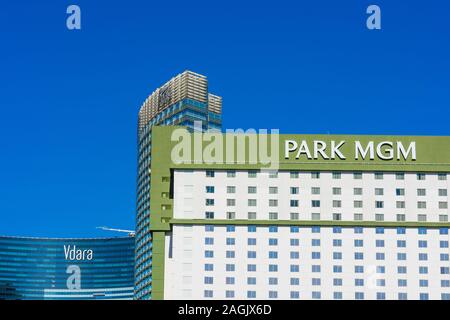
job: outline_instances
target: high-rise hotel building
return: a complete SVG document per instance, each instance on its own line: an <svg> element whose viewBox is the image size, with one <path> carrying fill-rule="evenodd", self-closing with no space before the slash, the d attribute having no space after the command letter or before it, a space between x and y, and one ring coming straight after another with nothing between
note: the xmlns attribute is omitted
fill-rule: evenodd
<svg viewBox="0 0 450 320"><path fill-rule="evenodd" d="M135 289L135 299L150 299L152 288L152 274L159 271L152 268L152 238L150 221L151 213L150 207L152 148L152 131L155 126L163 126L180 125L194 131L194 122L199 120L202 124L202 130L213 129L221 130L221 120L222 98L208 92L208 82L205 76L190 71L186 71L176 76L152 93L141 106L138 117L138 162L137 195L136 242Z"/></svg>
<svg viewBox="0 0 450 320"><path fill-rule="evenodd" d="M450 178L450 137L315 135L282 135L275 137L279 144L271 147L271 160L279 163L267 170L268 165L250 158L261 154L261 146L274 136L246 135L244 158L232 155L239 152L239 135L209 133L196 138L199 133L191 133L176 127L153 128L152 143L151 182L145 185L152 200L145 226L153 235L152 278L152 299L446 299L450 299L449 200ZM253 150L249 145L256 141L261 142ZM210 154L210 160L200 157Z"/></svg>

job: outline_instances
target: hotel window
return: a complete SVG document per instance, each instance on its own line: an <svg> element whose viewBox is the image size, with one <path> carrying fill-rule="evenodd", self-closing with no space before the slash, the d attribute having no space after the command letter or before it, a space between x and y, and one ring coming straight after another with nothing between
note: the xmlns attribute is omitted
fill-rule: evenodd
<svg viewBox="0 0 450 320"><path fill-rule="evenodd" d="M226 290L226 298L234 298L235 296L235 291L230 290Z"/></svg>
<svg viewBox="0 0 450 320"><path fill-rule="evenodd" d="M359 213L355 213L354 216L354 220L357 221L362 221L363 219L363 214Z"/></svg>
<svg viewBox="0 0 450 320"><path fill-rule="evenodd" d="M439 202L439 209L447 209L448 207L448 203L446 202Z"/></svg>
<svg viewBox="0 0 450 320"><path fill-rule="evenodd" d="M211 170L206 170L206 177L215 177L215 172Z"/></svg>
<svg viewBox="0 0 450 320"><path fill-rule="evenodd" d="M248 206L256 206L257 204L257 200L255 199L248 199Z"/></svg>
<svg viewBox="0 0 450 320"><path fill-rule="evenodd" d="M269 266L268 271L271 272L278 272L278 265L273 264L269 264Z"/></svg>
<svg viewBox="0 0 450 320"><path fill-rule="evenodd" d="M213 206L214 204L214 199L206 199L205 202L206 206Z"/></svg>
<svg viewBox="0 0 450 320"><path fill-rule="evenodd" d="M214 238L208 237L206 238L205 239L205 245L213 245L214 243Z"/></svg>
<svg viewBox="0 0 450 320"><path fill-rule="evenodd" d="M256 298L256 291L247 291L247 298Z"/></svg>
<svg viewBox="0 0 450 320"><path fill-rule="evenodd" d="M255 186L248 186L248 194L256 194L257 192L257 187Z"/></svg>
<svg viewBox="0 0 450 320"><path fill-rule="evenodd" d="M292 220L296 220L300 219L300 216L298 212L291 212L290 215L290 219Z"/></svg>
<svg viewBox="0 0 450 320"><path fill-rule="evenodd" d="M236 193L236 187L234 186L227 186L227 193L232 194Z"/></svg>
<svg viewBox="0 0 450 320"><path fill-rule="evenodd" d="M269 178L278 178L278 172L276 171L270 171L269 174Z"/></svg>
<svg viewBox="0 0 450 320"><path fill-rule="evenodd" d="M403 174L405 173L396 173L395 177L397 181L398 180L404 180L405 175Z"/></svg>
<svg viewBox="0 0 450 320"><path fill-rule="evenodd" d="M233 225L230 225L226 226L226 232L235 232L235 226Z"/></svg>
<svg viewBox="0 0 450 320"><path fill-rule="evenodd" d="M215 191L215 187L213 186L206 186L206 193L214 193Z"/></svg>
<svg viewBox="0 0 450 320"><path fill-rule="evenodd" d="M299 201L297 200L290 200L290 207L298 207L299 205Z"/></svg>
<svg viewBox="0 0 450 320"><path fill-rule="evenodd" d="M278 213L276 212L269 212L269 218L270 220L274 220L278 219Z"/></svg>
<svg viewBox="0 0 450 320"><path fill-rule="evenodd" d="M267 280L269 280L269 285L278 285L278 278L272 277L271 277Z"/></svg>
<svg viewBox="0 0 450 320"><path fill-rule="evenodd" d="M234 199L227 199L227 206L235 206L236 204L236 200Z"/></svg>
<svg viewBox="0 0 450 320"><path fill-rule="evenodd" d="M297 187L291 187L290 189L290 193L293 194L299 194L299 188Z"/></svg>
<svg viewBox="0 0 450 320"><path fill-rule="evenodd" d="M316 208L314 207L320 207L320 200L312 200L312 207Z"/></svg>
<svg viewBox="0 0 450 320"><path fill-rule="evenodd" d="M384 202L382 201L375 201L375 208L379 209L384 207Z"/></svg>
<svg viewBox="0 0 450 320"><path fill-rule="evenodd" d="M227 171L227 177L230 178L235 178L236 176L236 172L234 170L231 170Z"/></svg>
<svg viewBox="0 0 450 320"><path fill-rule="evenodd" d="M247 258L251 259L255 259L256 257L256 251L248 251L247 256Z"/></svg>
<svg viewBox="0 0 450 320"><path fill-rule="evenodd" d="M235 258L235 251L226 251L226 258Z"/></svg>
<svg viewBox="0 0 450 320"><path fill-rule="evenodd" d="M278 298L278 292L276 291L269 291L269 298L274 299Z"/></svg>
<svg viewBox="0 0 450 320"><path fill-rule="evenodd" d="M335 179L341 179L341 173L339 172L333 172L332 174L332 178Z"/></svg>
<svg viewBox="0 0 450 320"><path fill-rule="evenodd" d="M342 204L340 200L333 200L333 201L332 203L334 208L339 208L343 205Z"/></svg>
<svg viewBox="0 0 450 320"><path fill-rule="evenodd" d="M321 279L319 278L312 278L312 285L315 286L320 286L321 284Z"/></svg>
<svg viewBox="0 0 450 320"><path fill-rule="evenodd" d="M247 280L247 284L250 285L256 285L256 277L248 277Z"/></svg>
<svg viewBox="0 0 450 320"><path fill-rule="evenodd" d="M341 188L335 187L333 187L332 191L333 195L341 195Z"/></svg>
<svg viewBox="0 0 450 320"><path fill-rule="evenodd" d="M311 174L311 178L314 179L320 179L320 172L312 172Z"/></svg>
<svg viewBox="0 0 450 320"><path fill-rule="evenodd" d="M226 277L226 284L233 285L231 284L235 284L235 278L233 277Z"/></svg>
<svg viewBox="0 0 450 320"><path fill-rule="evenodd" d="M364 292L355 292L355 300L364 300Z"/></svg>
<svg viewBox="0 0 450 320"><path fill-rule="evenodd" d="M363 245L364 241L361 239L355 239L354 242L354 246L357 247L363 247Z"/></svg>
<svg viewBox="0 0 450 320"><path fill-rule="evenodd" d="M396 208L399 209L404 209L405 207L405 201L396 201Z"/></svg>
<svg viewBox="0 0 450 320"><path fill-rule="evenodd" d="M405 189L401 188L397 188L396 191L396 195L399 196L404 196L405 194Z"/></svg>
<svg viewBox="0 0 450 320"><path fill-rule="evenodd" d="M448 222L448 215L439 215L439 222Z"/></svg>
<svg viewBox="0 0 450 320"><path fill-rule="evenodd" d="M375 220L378 221L384 221L384 214L375 214Z"/></svg>
<svg viewBox="0 0 450 320"><path fill-rule="evenodd" d="M257 176L257 171L255 170L251 170L249 171L248 172L248 178L256 178Z"/></svg>
<svg viewBox="0 0 450 320"><path fill-rule="evenodd" d="M333 220L338 221L342 220L342 217L340 213L333 213Z"/></svg>
<svg viewBox="0 0 450 320"><path fill-rule="evenodd" d="M227 219L232 220L236 218L236 213L234 212L227 212L226 215Z"/></svg>
<svg viewBox="0 0 450 320"><path fill-rule="evenodd" d="M255 220L256 218L256 212L248 212L248 219L251 220Z"/></svg>
<svg viewBox="0 0 450 320"><path fill-rule="evenodd" d="M311 190L311 194L315 195L319 195L320 193L320 187L312 187Z"/></svg>
<svg viewBox="0 0 450 320"><path fill-rule="evenodd" d="M274 199L269 199L269 207L277 207L278 205L278 200Z"/></svg>
<svg viewBox="0 0 450 320"><path fill-rule="evenodd" d="M363 193L363 189L361 188L355 188L353 189L354 191L354 195L362 195Z"/></svg>
<svg viewBox="0 0 450 320"><path fill-rule="evenodd" d="M404 214L397 214L396 217L397 221L400 222L406 221L406 215Z"/></svg>
<svg viewBox="0 0 450 320"><path fill-rule="evenodd" d="M312 213L311 215L311 219L314 220L320 220L320 213Z"/></svg>
<svg viewBox="0 0 450 320"><path fill-rule="evenodd" d="M353 174L353 178L357 180L361 180L362 178L362 173L360 172L354 172Z"/></svg>
<svg viewBox="0 0 450 320"><path fill-rule="evenodd" d="M272 187L274 186L270 187L269 188L269 194L278 194L278 187Z"/></svg>
<svg viewBox="0 0 450 320"><path fill-rule="evenodd" d="M207 271L213 271L214 269L214 265L212 264L205 264L204 266L204 270Z"/></svg>
<svg viewBox="0 0 450 320"><path fill-rule="evenodd" d="M204 290L204 297L207 298L212 298L213 296L213 291L211 290Z"/></svg>
<svg viewBox="0 0 450 320"><path fill-rule="evenodd" d="M320 273L321 271L321 266L319 265L312 265L311 268L313 273Z"/></svg>
<svg viewBox="0 0 450 320"><path fill-rule="evenodd" d="M417 180L425 180L426 179L426 175L422 173L418 173L417 176Z"/></svg>
<svg viewBox="0 0 450 320"><path fill-rule="evenodd" d="M427 218L425 214L419 214L417 217L417 218L419 222L426 222L427 220Z"/></svg>
<svg viewBox="0 0 450 320"><path fill-rule="evenodd" d="M313 291L312 294L312 299L321 299L321 292L315 291Z"/></svg>
<svg viewBox="0 0 450 320"><path fill-rule="evenodd" d="M290 294L290 298L293 299L299 299L300 297L299 291L291 291Z"/></svg>
<svg viewBox="0 0 450 320"><path fill-rule="evenodd" d="M312 239L311 241L311 245L314 246L320 246L321 243L320 239Z"/></svg>
<svg viewBox="0 0 450 320"><path fill-rule="evenodd" d="M424 189L417 189L417 196L426 196L426 190Z"/></svg>
<svg viewBox="0 0 450 320"><path fill-rule="evenodd" d="M363 201L357 200L358 201L354 201L354 208L362 208L363 206Z"/></svg>
<svg viewBox="0 0 450 320"><path fill-rule="evenodd" d="M382 172L376 172L374 175L375 180L382 180L384 175L383 174Z"/></svg>
<svg viewBox="0 0 450 320"><path fill-rule="evenodd" d="M299 172L295 171L291 171L290 174L290 178L295 178L293 179L299 178Z"/></svg>
<svg viewBox="0 0 450 320"><path fill-rule="evenodd" d="M235 238L226 238L226 244L229 245L235 245Z"/></svg>
<svg viewBox="0 0 450 320"><path fill-rule="evenodd" d="M247 242L249 246L257 245L256 244L256 238L248 238Z"/></svg>
<svg viewBox="0 0 450 320"><path fill-rule="evenodd" d="M214 212L208 212L210 211L206 212L205 213L205 218L208 219L214 219Z"/></svg>
<svg viewBox="0 0 450 320"><path fill-rule="evenodd" d="M336 286L342 286L343 281L342 280L341 278L334 278L333 281L333 285Z"/></svg>
<svg viewBox="0 0 450 320"><path fill-rule="evenodd" d="M426 202L424 201L420 201L418 202L417 203L417 208L420 209L426 209Z"/></svg>
<svg viewBox="0 0 450 320"><path fill-rule="evenodd" d="M343 268L342 267L341 265L334 265L333 268L333 272L336 273L342 273Z"/></svg>
<svg viewBox="0 0 450 320"><path fill-rule="evenodd" d="M398 266L397 271L397 273L402 274L407 274L407 267L405 266Z"/></svg>
<svg viewBox="0 0 450 320"><path fill-rule="evenodd" d="M382 188L375 188L375 194L376 196L380 196L384 195L384 189Z"/></svg>
<svg viewBox="0 0 450 320"><path fill-rule="evenodd" d="M442 173L438 174L438 180L447 180L447 174L445 173Z"/></svg>
<svg viewBox="0 0 450 320"><path fill-rule="evenodd" d="M441 196L447 196L447 189L439 189L438 191L438 195Z"/></svg>

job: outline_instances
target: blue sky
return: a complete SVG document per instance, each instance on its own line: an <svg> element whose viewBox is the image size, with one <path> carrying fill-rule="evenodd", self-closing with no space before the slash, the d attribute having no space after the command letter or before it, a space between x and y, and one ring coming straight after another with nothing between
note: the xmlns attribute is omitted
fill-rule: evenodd
<svg viewBox="0 0 450 320"><path fill-rule="evenodd" d="M38 236L107 236L112 234L94 229L101 225L134 229L136 158L136 125L139 106L151 91L184 69L208 75L211 92L224 96L224 128L279 128L282 133L321 133L450 135L450 27L448 20L450 5L448 1L322 1L234 1L95 1L74 0L69 1L9 1L2 4L0 10L0 111L0 234ZM370 31L365 27L366 7L371 4L380 5L382 12L382 31ZM66 27L66 7L71 4L80 5L82 13L82 31L69 31Z"/></svg>

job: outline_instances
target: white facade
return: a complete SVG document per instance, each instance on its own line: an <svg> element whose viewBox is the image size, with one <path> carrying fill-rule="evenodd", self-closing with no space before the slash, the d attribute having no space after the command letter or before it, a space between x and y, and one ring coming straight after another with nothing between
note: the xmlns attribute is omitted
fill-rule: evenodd
<svg viewBox="0 0 450 320"><path fill-rule="evenodd" d="M164 299L171 299L272 299L450 299L449 228L403 227L402 222L428 223L448 222L450 178L445 174L327 172L297 172L281 171L277 173L237 171L174 170L173 218L186 221L174 222L172 233L166 234ZM399 227L383 227L363 226L366 221L391 222L398 223ZM335 227L322 221L356 221L357 227ZM301 221L306 221L317 220L317 227L302 225ZM215 220L231 219L227 225L213 225ZM262 220L266 221L265 225L255 225ZM288 220L294 220L291 225L285 225ZM211 219L211 224L205 223L204 219ZM275 226L282 219L284 225ZM234 226L233 219L240 220ZM242 224L242 220L248 220L248 224Z"/></svg>

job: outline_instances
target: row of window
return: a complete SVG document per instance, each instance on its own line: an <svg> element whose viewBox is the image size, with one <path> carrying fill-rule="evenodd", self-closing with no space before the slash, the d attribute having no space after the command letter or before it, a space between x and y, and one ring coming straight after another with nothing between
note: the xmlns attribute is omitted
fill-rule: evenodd
<svg viewBox="0 0 450 320"><path fill-rule="evenodd" d="M257 194L257 186L247 186L247 194ZM342 187L332 187L332 195L342 195ZM374 188L374 195L379 196L384 196L384 188ZM311 187L311 195L319 195L321 192L321 187ZM405 196L405 188L396 188L395 193L396 196ZM227 186L226 190L228 194L236 194L236 186ZM290 187L290 194L295 195L299 194L301 188L297 187ZM443 197L448 196L448 192L447 189L438 189L438 196ZM419 188L417 191L417 196L427 196L427 190L423 188ZM353 189L353 195L363 195L363 188L358 187ZM205 190L207 194L211 194L215 193L215 186L206 186ZM278 194L278 187L274 186L269 186L268 190L270 194Z"/></svg>
<svg viewBox="0 0 450 320"><path fill-rule="evenodd" d="M429 287L429 279L418 279L417 282L420 288ZM275 286L279 284L277 277L269 277L267 280L267 284L271 286ZM236 285L236 277L225 277L225 285ZM343 286L344 282L343 278L333 278L332 286ZM374 283L376 287L386 287L386 279L375 279L375 283ZM322 278L311 278L311 286L318 286L322 285ZM397 287L407 287L408 283L407 279L397 279ZM355 287L361 287L365 285L364 279L358 278L353 281ZM214 277L210 276L204 276L204 284L209 285L214 284ZM257 285L257 277L247 277L247 285ZM300 278L290 278L290 285L295 286L300 285ZM450 288L450 280L441 280L441 288Z"/></svg>
<svg viewBox="0 0 450 320"><path fill-rule="evenodd" d="M248 178L256 178L258 174L259 170L248 170ZM384 172L375 172L373 177L377 180L381 180L384 179ZM290 171L290 178L296 179L300 177L300 172L296 171ZM236 177L236 170L227 170L227 178L232 178ZM353 172L353 178L357 180L361 180L363 176L362 172ZM416 173L416 180L426 180L426 173ZM343 173L339 172L332 172L332 179L341 179ZM311 179L320 179L321 172L311 172ZM396 180L405 180L405 173L395 173ZM206 177L215 177L215 171L211 170L205 170ZM278 171L269 171L269 178L278 178ZM438 173L438 180L447 180L447 173Z"/></svg>
<svg viewBox="0 0 450 320"><path fill-rule="evenodd" d="M359 300L365 300L365 292L354 292L354 299ZM311 294L312 299L322 299L322 293L319 291L312 291ZM214 290L204 290L204 298L214 298ZM235 298L235 290L225 290L225 298ZM290 299L300 299L300 291L290 291ZM376 300L386 300L386 292L376 292ZM400 292L397 296L397 300L407 300L409 295L405 292ZM271 299L278 299L278 291L274 291L270 290L272 291L268 291L268 297ZM333 292L333 299L338 300L343 299L343 292ZM249 290L246 295L248 299L255 299L257 296L255 291ZM429 293L419 293L418 299L422 300L429 300ZM441 300L450 300L450 293L441 293Z"/></svg>
<svg viewBox="0 0 450 320"><path fill-rule="evenodd" d="M384 234L386 229L395 229L398 235L406 235L406 228L404 227L391 228L379 227L374 228L354 227L347 228L348 229L353 229L355 234L363 234L364 230L371 231L371 229L375 229L375 234ZM277 226L263 226L250 225L246 226L247 232L253 233L258 231L256 230L267 229L271 233L278 233L279 227ZM289 228L291 233L299 233L301 229L303 230L310 229L312 233L321 233L322 228L319 226L306 227L290 226ZM426 235L428 232L428 228L424 227L410 229L412 230L416 230L419 235ZM211 225L204 225L205 232L214 232L216 227L217 226ZM336 226L337 227L331 227L333 233L336 234L341 234L344 228ZM439 228L439 235L449 235L449 228ZM228 225L225 227L227 232L236 232L236 225ZM325 227L325 229L330 228L330 227ZM221 226L217 227L221 229Z"/></svg>
<svg viewBox="0 0 450 320"><path fill-rule="evenodd" d="M279 199L268 199L268 207L279 207ZM376 209L383 209L385 206L385 201L377 200L373 202ZM300 207L300 201L292 198L289 202L289 207ZM247 207L257 207L257 199L247 199ZM332 200L332 208L342 208L342 200ZM417 201L417 209L427 209L427 201ZM448 209L448 201L438 201L438 209ZM356 200L352 203L354 208L363 208L363 200ZM311 200L311 207L317 208L321 207L321 200ZM215 199L208 198L204 200L206 206L215 206ZM226 199L226 205L230 207L236 206L236 199ZM405 201L396 201L396 207L400 209L406 207Z"/></svg>
<svg viewBox="0 0 450 320"><path fill-rule="evenodd" d="M418 240L417 246L420 248L428 248L428 240ZM236 245L236 238L226 237L226 245L231 246ZM445 240L439 240L439 248L449 248L449 241ZM214 245L214 237L207 237L203 240L205 245ZM342 247L342 239L333 239L332 242L333 247ZM354 239L354 247L363 247L364 241L363 239ZM385 240L380 239L376 239L375 242L376 247L385 247ZM256 238L247 238L247 246L256 246ZM311 239L311 246L315 247L321 245L321 239ZM406 240L397 240L397 247L402 248L406 248ZM269 245L277 245L277 241L276 237L275 239L269 239ZM291 258L299 258L292 255L295 253L298 254L298 252L291 252ZM269 256L273 253L270 251ZM277 255L276 251L273 255ZM253 252L252 250L248 252Z"/></svg>
<svg viewBox="0 0 450 320"><path fill-rule="evenodd" d="M236 256L236 252L233 250L226 250L225 254L227 259L234 259ZM375 259L379 261L385 260L386 256L384 252L375 252ZM316 260L320 260L322 255L320 251L311 252L311 259ZM333 260L343 260L343 252L333 252ZM364 252L354 252L354 260L364 260ZM428 261L428 253L418 253L418 261ZM278 252L274 251L268 251L268 259L278 259ZM214 250L205 250L204 255L205 258L214 258ZM252 259L256 259L256 251L247 251L247 258ZM268 272L278 272L278 265L270 264ZM406 260L406 253L398 253L397 260L401 261ZM299 272L299 265L291 265L291 272ZM248 271L256 271L256 265L248 265ZM450 274L448 267L442 267L446 269L440 269L446 272L441 274ZM444 255L441 256L442 261L448 261L448 256ZM297 253L294 252L296 256L300 253Z"/></svg>
<svg viewBox="0 0 450 320"><path fill-rule="evenodd" d="M352 216L354 221L363 221L365 216L361 213L356 213ZM247 220L257 220L257 212L247 212ZM278 212L268 212L268 220L278 220ZM300 220L300 214L297 212L291 212L289 215L290 220ZM342 213L332 213L332 220L337 221L342 221ZM311 213L310 219L316 221L321 220L321 213ZM205 214L205 219L215 219L215 213L212 211L206 211ZM423 214L417 214L417 221L422 222L427 222L427 215ZM226 219L231 220L236 219L236 212L226 212ZM396 214L396 219L398 222L402 222L406 221L406 214ZM374 216L375 220L380 222L385 220L385 214L375 214ZM439 222L448 222L448 215L442 213L439 217Z"/></svg>
<svg viewBox="0 0 450 320"><path fill-rule="evenodd" d="M311 273L321 273L322 267L321 265L311 265ZM343 273L343 265L333 265L332 268L333 273ZM407 274L408 270L407 266L397 266L397 274ZM428 266L419 266L418 268L419 274L425 275L429 273ZM364 273L364 266L358 265L354 267L354 274L360 274ZM386 274L385 266L377 266L375 270L377 274ZM227 272L235 272L235 264L228 263L225 268ZM210 271L214 271L214 264L208 263L204 265L204 270L208 272ZM441 280L441 287L450 287L450 280ZM448 275L449 273L448 267L441 267L440 274L444 275ZM247 265L248 269L255 270L256 272L256 265ZM299 270L300 266L291 265L291 270ZM291 278L291 285L299 285L299 283L292 283L292 279L299 279L297 278ZM256 284L256 279L254 283L251 284ZM447 256L447 262L448 260L448 253ZM297 271L290 271L293 272L299 272Z"/></svg>

